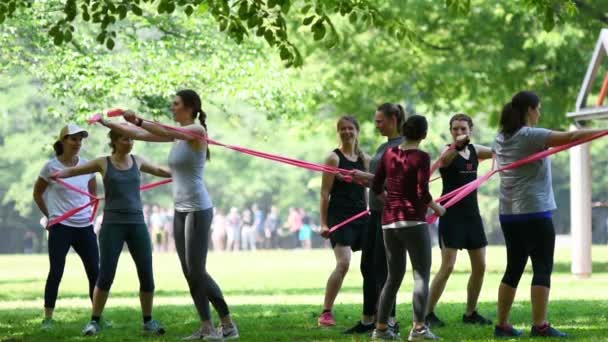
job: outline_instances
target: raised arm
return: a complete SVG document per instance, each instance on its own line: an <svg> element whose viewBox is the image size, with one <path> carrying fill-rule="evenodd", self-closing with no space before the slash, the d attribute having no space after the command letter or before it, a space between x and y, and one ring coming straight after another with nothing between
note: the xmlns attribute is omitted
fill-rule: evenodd
<svg viewBox="0 0 608 342"><path fill-rule="evenodd" d="M103 119L98 122L103 125L116 132L124 136L129 137L136 140L152 142L170 142L174 140L170 138L163 136L153 134L144 129L137 128L137 127L125 124L121 124L113 122Z"/></svg>
<svg viewBox="0 0 608 342"><path fill-rule="evenodd" d="M479 159L482 160L488 159L492 159L493 155L491 148L484 146L474 144L476 145L473 145L477 153Z"/></svg>
<svg viewBox="0 0 608 342"><path fill-rule="evenodd" d="M604 129L581 129L583 130L569 131L570 132L551 131L547 139L546 143L547 147L557 147L563 145L582 139L586 138L599 133L608 131L608 130Z"/></svg>
<svg viewBox="0 0 608 342"><path fill-rule="evenodd" d="M141 172L151 174L160 177L171 178L171 171L167 167L161 166L156 165L149 162L142 157L136 155L136 158L140 167Z"/></svg>
<svg viewBox="0 0 608 342"><path fill-rule="evenodd" d="M89 174L93 173L98 172L103 174L103 170L104 168L102 164L106 162L103 157L102 158L98 158L87 162L81 165L73 167L66 168L56 173L51 177L56 178L68 178L85 174Z"/></svg>
<svg viewBox="0 0 608 342"><path fill-rule="evenodd" d="M124 114L124 118L129 122L133 123L152 134L156 136L162 137L171 141L175 139L191 141L198 140L202 140L202 137L206 137L206 132L203 126L197 125L188 125L190 126L180 127L193 133L192 134L183 133L175 130L167 129L144 120L131 111L126 111Z"/></svg>
<svg viewBox="0 0 608 342"><path fill-rule="evenodd" d="M446 147L442 150L440 158L440 167L444 168L445 167L449 166L456 156L460 150L463 150L469 144L470 140L467 135L461 135L456 138L455 144L455 148L451 149L448 147Z"/></svg>
<svg viewBox="0 0 608 342"><path fill-rule="evenodd" d="M320 221L322 230L321 231L321 235L326 238L328 237L329 231L328 223L327 219L329 202L330 198L330 194L335 178L334 174L330 173L324 172L322 178L321 190L320 197ZM338 167L339 163L339 159L337 155L333 152L326 158L325 165L334 167Z"/></svg>

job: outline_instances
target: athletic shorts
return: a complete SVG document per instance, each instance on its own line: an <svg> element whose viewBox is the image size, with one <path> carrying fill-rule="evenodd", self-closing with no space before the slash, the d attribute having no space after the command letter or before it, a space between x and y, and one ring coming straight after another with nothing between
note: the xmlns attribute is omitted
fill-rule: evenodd
<svg viewBox="0 0 608 342"><path fill-rule="evenodd" d="M439 222L439 244L441 248L465 249L472 250L482 248L488 245L481 217L479 215L473 216L464 216L450 215L446 216L440 217Z"/></svg>
<svg viewBox="0 0 608 342"><path fill-rule="evenodd" d="M334 231L330 236L330 242L333 249L338 244L344 246L350 246L352 251L358 251L362 249L368 225L368 216L366 215ZM335 225L340 223L366 209L361 209L361 211L355 212L328 212L328 224L330 228Z"/></svg>

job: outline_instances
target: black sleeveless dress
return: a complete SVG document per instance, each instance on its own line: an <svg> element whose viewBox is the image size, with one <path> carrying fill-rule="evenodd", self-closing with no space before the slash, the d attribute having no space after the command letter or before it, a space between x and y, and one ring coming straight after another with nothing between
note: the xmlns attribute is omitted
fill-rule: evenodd
<svg viewBox="0 0 608 342"><path fill-rule="evenodd" d="M336 178L331 189L328 210L328 215L327 220L329 228L365 210L366 210L365 193L365 188L357 183L347 182L340 180ZM363 240L367 226L367 216L364 216L344 226L333 232L330 236L330 241L333 249L338 244L345 246L350 246L353 251L361 250L363 244ZM347 159L339 149L332 151L337 154L339 158L339 168L350 170L355 169L365 171L364 161L360 157L354 162Z"/></svg>
<svg viewBox="0 0 608 342"><path fill-rule="evenodd" d="M477 191L474 191L452 207L447 209L446 214L439 219L439 242L441 248L468 249L466 250L482 248L488 245L477 201ZM472 144L467 145L469 152L469 159L465 159L459 152L449 166L440 169L443 186L442 196L476 179L479 161L476 150Z"/></svg>

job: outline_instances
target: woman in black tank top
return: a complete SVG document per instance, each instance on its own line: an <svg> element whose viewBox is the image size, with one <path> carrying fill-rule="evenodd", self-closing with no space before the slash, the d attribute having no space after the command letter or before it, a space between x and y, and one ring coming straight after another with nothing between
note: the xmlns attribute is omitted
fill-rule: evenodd
<svg viewBox="0 0 608 342"><path fill-rule="evenodd" d="M365 188L359 184L346 182L329 173L324 173L322 179L320 213L320 217L322 229L321 235L330 240L336 260L336 267L328 279L326 287L323 311L318 320L319 326L332 326L336 324L332 311L333 305L349 267L352 251L361 250L365 230L367 223L367 217L360 218L329 234L329 228L367 209L367 200ZM368 171L370 157L359 150L358 143L359 125L355 118L348 116L343 116L338 120L337 127L341 142L340 148L333 150L327 158L326 165L350 170L355 169L363 171Z"/></svg>
<svg viewBox="0 0 608 342"><path fill-rule="evenodd" d="M439 225L439 241L441 249L442 259L440 268L433 280L430 290L426 321L431 326L440 327L445 324L434 314L435 307L443 291L454 266L458 249L467 249L470 257L472 271L468 284L468 294L466 311L462 318L464 323L481 324L491 324L490 320L486 319L477 312L477 302L482 285L485 271L485 249L487 242L477 202L477 192L474 191L455 205L448 209L445 215L440 218ZM479 160L492 158L492 153L490 149L484 146L469 144L469 138L473 125L472 119L464 114L455 114L450 121L450 131L457 149L449 151L442 157L440 170L443 186L442 194L446 194L476 179Z"/></svg>

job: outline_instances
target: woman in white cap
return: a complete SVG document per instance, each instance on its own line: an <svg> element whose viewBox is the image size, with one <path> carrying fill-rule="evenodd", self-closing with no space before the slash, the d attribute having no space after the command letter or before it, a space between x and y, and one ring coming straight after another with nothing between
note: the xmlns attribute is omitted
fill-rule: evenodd
<svg viewBox="0 0 608 342"><path fill-rule="evenodd" d="M91 207L87 207L69 218L48 227L48 250L50 267L46 282L44 296L45 300L44 309L45 317L42 324L43 329L50 329L53 325L53 313L68 251L72 247L81 258L87 275L89 288L89 297L91 298L99 270L99 255L96 235L91 220L92 211ZM34 186L33 197L39 209L50 222L71 210L89 202L90 198L53 181L51 175L66 168L84 164L88 161L78 155L84 138L88 137L88 132L74 124L69 124L61 129L58 139L53 146L56 156L51 159L44 165ZM64 180L69 184L85 192L96 195L96 182L95 175L91 173Z"/></svg>

